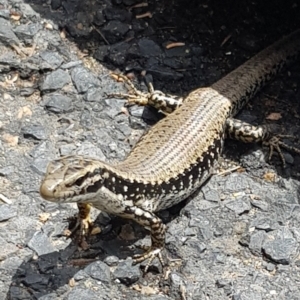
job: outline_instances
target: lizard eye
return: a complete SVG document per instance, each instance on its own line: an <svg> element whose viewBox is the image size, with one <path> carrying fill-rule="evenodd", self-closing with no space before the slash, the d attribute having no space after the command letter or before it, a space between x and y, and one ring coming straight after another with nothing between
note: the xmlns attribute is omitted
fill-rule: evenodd
<svg viewBox="0 0 300 300"><path fill-rule="evenodd" d="M83 177L78 178L73 184L73 185L80 186L82 185L85 179L84 175Z"/></svg>

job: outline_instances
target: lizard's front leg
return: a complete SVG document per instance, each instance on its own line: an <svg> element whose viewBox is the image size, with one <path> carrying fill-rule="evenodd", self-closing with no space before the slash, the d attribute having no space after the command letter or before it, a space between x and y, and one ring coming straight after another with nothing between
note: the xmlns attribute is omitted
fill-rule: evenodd
<svg viewBox="0 0 300 300"><path fill-rule="evenodd" d="M164 248L165 244L165 237L166 227L163 223L160 218L159 218L153 213L147 211L135 206L129 206L125 208L124 213L120 216L124 218L131 219L146 228L150 229L151 235L151 240L152 244L146 251L146 252L140 255L135 255L133 258L135 263L141 262L149 258L149 262L147 264L145 268L146 273L149 266L155 257L158 257L162 265L164 265L163 258L162 260L161 252Z"/></svg>
<svg viewBox="0 0 300 300"><path fill-rule="evenodd" d="M118 81L124 82L128 87L129 93L127 94L118 93L110 94L107 96L118 98L123 98L127 99L127 104L134 104L138 105L143 106L149 105L155 108L159 111L166 115L172 112L182 105L183 101L183 98L178 97L164 94L163 92L154 89L151 83L148 84L148 88L149 92L148 93L142 92L136 89L132 82L124 75L120 74L112 74L112 77Z"/></svg>

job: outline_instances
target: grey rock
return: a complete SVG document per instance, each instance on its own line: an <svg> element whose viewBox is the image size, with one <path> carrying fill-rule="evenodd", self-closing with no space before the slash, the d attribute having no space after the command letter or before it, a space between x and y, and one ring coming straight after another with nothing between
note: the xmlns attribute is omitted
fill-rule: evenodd
<svg viewBox="0 0 300 300"><path fill-rule="evenodd" d="M100 297L95 292L90 289L86 289L78 287L75 287L75 288L71 290L71 292L67 295L66 300L81 300L85 299L94 300L99 300L110 299L108 298ZM104 294L103 296L105 296ZM108 296L107 294L106 296Z"/></svg>
<svg viewBox="0 0 300 300"><path fill-rule="evenodd" d="M33 171L40 175L45 175L47 166L49 162L49 160L45 158L41 157L37 157L39 158L34 159L30 166Z"/></svg>
<svg viewBox="0 0 300 300"><path fill-rule="evenodd" d="M7 176L14 172L15 171L15 167L13 166L4 166L6 167L1 167L0 170L0 176Z"/></svg>
<svg viewBox="0 0 300 300"><path fill-rule="evenodd" d="M100 281L105 284L110 284L111 280L110 269L108 265L101 261L97 261L89 265L84 269L86 273L92 277L93 278Z"/></svg>
<svg viewBox="0 0 300 300"><path fill-rule="evenodd" d="M253 254L258 256L261 255L262 247L262 245L267 235L264 231L258 231L251 235L250 240L249 248L250 250Z"/></svg>
<svg viewBox="0 0 300 300"><path fill-rule="evenodd" d="M297 242L294 238L292 233L289 229L285 228L281 228L269 233L267 237L262 246L263 252L264 250L265 255L275 262L282 264L290 264L292 258L295 254L298 246Z"/></svg>
<svg viewBox="0 0 300 300"><path fill-rule="evenodd" d="M224 187L224 190L231 192L234 192L243 191L249 187L249 180L246 176L242 174L238 174L234 173L235 174L230 174L226 179Z"/></svg>
<svg viewBox="0 0 300 300"><path fill-rule="evenodd" d="M76 150L76 154L90 157L95 158L102 160L106 160L106 158L101 149L97 147L93 144L89 142L83 142Z"/></svg>
<svg viewBox="0 0 300 300"><path fill-rule="evenodd" d="M10 10L8 9L1 9L0 12L0 17L5 19L9 19L10 15Z"/></svg>
<svg viewBox="0 0 300 300"><path fill-rule="evenodd" d="M83 270L81 270L77 272L74 276L74 280L79 281L89 278L89 275Z"/></svg>
<svg viewBox="0 0 300 300"><path fill-rule="evenodd" d="M53 293L52 293L45 295L38 298L38 300L56 300L57 298L57 294Z"/></svg>
<svg viewBox="0 0 300 300"><path fill-rule="evenodd" d="M18 38L27 42L31 42L32 38L36 35L39 30L41 30L41 24L37 23L30 23L28 24L24 24L17 26L14 30L15 34L19 37Z"/></svg>
<svg viewBox="0 0 300 300"><path fill-rule="evenodd" d="M57 113L63 113L72 111L74 107L73 106L73 102L71 98L67 96L63 95L59 93L53 93L51 94L46 95L43 97L43 101L45 104L46 109L52 112Z"/></svg>
<svg viewBox="0 0 300 300"><path fill-rule="evenodd" d="M82 66L76 66L71 72L71 77L75 86L79 93L84 93L88 91L91 87L101 87L100 81L90 72L85 68Z"/></svg>
<svg viewBox="0 0 300 300"><path fill-rule="evenodd" d="M46 50L47 51L43 51L39 54L42 59L49 64L49 66L53 69L57 69L64 61L64 60L57 52Z"/></svg>
<svg viewBox="0 0 300 300"><path fill-rule="evenodd" d="M104 260L105 263L109 266L114 266L118 265L119 261L119 258L115 256L107 256Z"/></svg>
<svg viewBox="0 0 300 300"><path fill-rule="evenodd" d="M20 89L20 94L21 96L28 97L32 95L35 91L35 89L33 88L27 87L29 88L24 88Z"/></svg>
<svg viewBox="0 0 300 300"><path fill-rule="evenodd" d="M186 290L186 285L184 277L180 274L175 272L172 272L169 277L170 291L170 295L172 299L178 299L182 294L181 290L182 291L185 287Z"/></svg>
<svg viewBox="0 0 300 300"><path fill-rule="evenodd" d="M21 131L23 134L24 138L31 138L37 140L46 140L48 136L45 129L42 125L32 124L30 125L29 125L22 127Z"/></svg>
<svg viewBox="0 0 300 300"><path fill-rule="evenodd" d="M265 202L264 201L251 199L250 201L252 205L253 206L260 209L262 211L268 211L269 209L269 204Z"/></svg>
<svg viewBox="0 0 300 300"><path fill-rule="evenodd" d="M10 205L6 204L2 204L1 206L0 204L0 222L8 220L16 216L17 214L17 212L15 208Z"/></svg>
<svg viewBox="0 0 300 300"><path fill-rule="evenodd" d="M40 88L42 91L52 91L60 89L71 82L71 79L68 73L67 72L60 69L59 69L57 70L56 70L47 75L41 85Z"/></svg>
<svg viewBox="0 0 300 300"><path fill-rule="evenodd" d="M103 89L101 88L96 87L92 87L88 89L88 90L85 94L83 98L85 100L89 102L99 101L103 95ZM103 109L103 106L102 107Z"/></svg>
<svg viewBox="0 0 300 300"><path fill-rule="evenodd" d="M73 61L66 63L60 66L61 69L70 69L80 65L82 65L82 61Z"/></svg>
<svg viewBox="0 0 300 300"><path fill-rule="evenodd" d="M20 43L19 39L18 38L15 34L12 29L11 23L8 21L2 18L0 18L0 41L5 44L10 45L19 45Z"/></svg>
<svg viewBox="0 0 300 300"><path fill-rule="evenodd" d="M248 198L249 197L240 197L235 200L229 201L225 203L225 206L230 209L234 211L236 214L240 214L239 215L247 212L250 211L251 207L250 202Z"/></svg>
<svg viewBox="0 0 300 300"><path fill-rule="evenodd" d="M132 266L132 259L127 259L127 260L120 262L116 269L114 270L113 274L114 278L118 279L123 283L127 285L130 285L134 283L140 279L141 274L140 270L138 266Z"/></svg>
<svg viewBox="0 0 300 300"><path fill-rule="evenodd" d="M33 250L40 256L46 254L51 253L55 251L55 249L51 243L50 242L48 237L43 232L37 231L39 232L36 232L28 243L28 246Z"/></svg>
<svg viewBox="0 0 300 300"><path fill-rule="evenodd" d="M274 217L270 217L266 216L268 217L259 217L252 221L251 223L251 227L255 227L257 229L262 230L269 231L277 229L279 225L278 224L277 220L275 216Z"/></svg>
<svg viewBox="0 0 300 300"><path fill-rule="evenodd" d="M260 293L256 291L246 290L247 291L243 291L237 295L234 295L233 298L235 300L261 300L263 299Z"/></svg>
<svg viewBox="0 0 300 300"><path fill-rule="evenodd" d="M71 155L76 150L76 146L73 144L65 144L67 145L63 145L59 147L59 151L62 156Z"/></svg>

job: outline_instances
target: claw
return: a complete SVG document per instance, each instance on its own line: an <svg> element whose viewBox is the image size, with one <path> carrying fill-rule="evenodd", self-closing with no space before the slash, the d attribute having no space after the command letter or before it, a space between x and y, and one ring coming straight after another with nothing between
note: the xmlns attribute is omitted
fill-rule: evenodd
<svg viewBox="0 0 300 300"><path fill-rule="evenodd" d="M300 154L300 149L292 146L290 146L280 140L282 138L295 139L297 138L291 135L278 135L273 137L267 141L264 142L264 146L265 145L269 146L270 149L269 154L269 159L270 161L274 153L274 149L278 153L281 160L284 168L286 167L286 164L281 148L283 148L289 151L294 152L298 154Z"/></svg>
<svg viewBox="0 0 300 300"><path fill-rule="evenodd" d="M149 267L153 261L156 257L158 258L163 268L165 265L165 264L161 251L164 249L160 248L154 248L154 249L150 246L151 247L144 246L146 247L142 247L146 252L142 254L138 254L133 256L133 262L136 263L134 264L139 263L147 259L148 259L148 261L145 267L144 272L147 273Z"/></svg>

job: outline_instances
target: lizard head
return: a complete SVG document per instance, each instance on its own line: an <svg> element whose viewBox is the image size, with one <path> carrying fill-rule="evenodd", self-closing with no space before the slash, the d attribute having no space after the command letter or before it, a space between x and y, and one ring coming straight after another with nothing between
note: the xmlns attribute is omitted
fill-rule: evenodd
<svg viewBox="0 0 300 300"><path fill-rule="evenodd" d="M101 188L105 179L105 163L100 161L80 156L66 156L50 162L48 165L45 177L42 181L40 188L40 195L46 200L60 203L77 202L80 196L81 202L87 201L95 194L96 190Z"/></svg>

